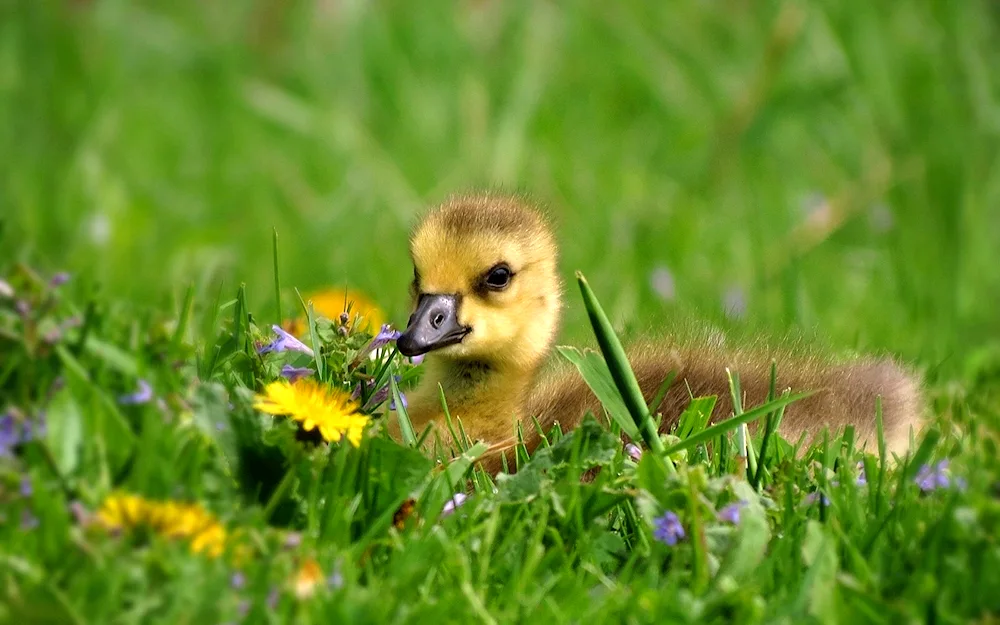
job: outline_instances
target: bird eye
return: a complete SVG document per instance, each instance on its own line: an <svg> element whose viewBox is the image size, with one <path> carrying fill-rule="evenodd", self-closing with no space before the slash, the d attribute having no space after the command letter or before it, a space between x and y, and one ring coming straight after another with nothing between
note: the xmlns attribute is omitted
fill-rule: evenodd
<svg viewBox="0 0 1000 625"><path fill-rule="evenodd" d="M509 284L513 274L509 267L503 264L494 267L486 274L484 282L486 287L492 290L504 290Z"/></svg>

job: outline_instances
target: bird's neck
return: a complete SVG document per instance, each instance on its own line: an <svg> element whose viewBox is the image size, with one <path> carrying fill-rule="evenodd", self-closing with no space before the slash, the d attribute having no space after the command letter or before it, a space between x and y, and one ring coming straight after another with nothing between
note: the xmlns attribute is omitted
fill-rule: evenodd
<svg viewBox="0 0 1000 625"><path fill-rule="evenodd" d="M525 401L536 374L537 364L527 367L483 360L464 360L427 355L424 376L419 385L410 395L408 413L417 436L432 422L445 445L452 444L440 395L442 390L455 430L459 432L459 419L470 442L482 441L492 444L509 439L515 435L516 422L523 417Z"/></svg>

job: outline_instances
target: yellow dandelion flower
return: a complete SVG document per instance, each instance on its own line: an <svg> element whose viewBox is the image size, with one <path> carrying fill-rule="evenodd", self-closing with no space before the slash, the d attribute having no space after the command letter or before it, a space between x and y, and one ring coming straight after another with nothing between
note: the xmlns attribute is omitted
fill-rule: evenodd
<svg viewBox="0 0 1000 625"><path fill-rule="evenodd" d="M224 527L217 523L213 523L195 535L193 537L190 545L191 549L194 553L200 553L204 552L213 557L219 557L223 552L225 548L227 535Z"/></svg>
<svg viewBox="0 0 1000 625"><path fill-rule="evenodd" d="M385 315L375 303L360 292L354 290L333 288L316 292L304 298L307 302L312 301L315 313L319 316L334 320L338 319L343 312L349 311L351 321L357 323L358 329L373 333L378 331L385 322ZM301 337L306 333L306 322L302 317L284 320L282 325L283 329L293 335Z"/></svg>
<svg viewBox="0 0 1000 625"><path fill-rule="evenodd" d="M97 519L106 529L114 531L127 529L143 525L147 522L149 508L145 500L137 496L120 493L116 493L108 497L103 503L97 514Z"/></svg>
<svg viewBox="0 0 1000 625"><path fill-rule="evenodd" d="M280 380L267 385L263 394L257 396L253 407L262 412L274 415L285 415L299 422L306 431L318 430L323 438L329 442L339 442L344 436L355 447L360 446L364 429L369 421L369 417L358 412L358 403L348 394L311 379L301 379L293 383L286 380Z"/></svg>
<svg viewBox="0 0 1000 625"><path fill-rule="evenodd" d="M308 559L301 566L295 576L293 582L293 590L296 596L300 599L305 599L311 597L315 592L317 587L322 580L323 574L321 569L317 562L313 559Z"/></svg>
<svg viewBox="0 0 1000 625"><path fill-rule="evenodd" d="M184 503L172 501L151 501L135 495L117 493L108 497L103 503L97 515L100 523L107 529L113 531L123 531L139 529L148 529L166 538L190 541L191 550L196 553L206 553L214 557L221 555L226 543L226 530L214 516L197 503Z"/></svg>

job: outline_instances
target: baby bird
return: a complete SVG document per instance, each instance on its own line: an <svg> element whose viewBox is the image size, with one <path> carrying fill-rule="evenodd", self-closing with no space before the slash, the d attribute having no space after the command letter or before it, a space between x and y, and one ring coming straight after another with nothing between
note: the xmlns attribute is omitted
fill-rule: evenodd
<svg viewBox="0 0 1000 625"><path fill-rule="evenodd" d="M411 293L416 307L396 345L404 356L426 355L424 377L409 397L409 416L418 434L432 423L444 445L452 445L439 395L442 387L451 418L460 418L470 440L486 442L491 448L480 461L493 474L502 468L501 454L512 468L515 424L521 422L529 453L541 442L532 418L537 418L546 433L557 421L564 432L578 425L588 412L602 415L600 403L576 370L562 363L543 373L558 330L562 305L557 246L551 228L542 213L518 198L488 193L454 197L428 213L413 231L410 248L414 271ZM772 357L778 361L778 388L816 393L787 407L779 432L794 443L803 433L811 437L827 426L833 431L850 424L856 428L859 444L876 445L875 398L881 394L886 443L889 452L902 453L909 444L910 426L918 427L922 403L919 381L891 360L862 359L841 365L759 347L728 349L713 344L671 339L632 346L627 355L648 404L671 371L677 375L659 409L662 432L671 429L693 396L717 395L712 422L733 416L726 367L740 375L744 406L750 408L767 400Z"/></svg>

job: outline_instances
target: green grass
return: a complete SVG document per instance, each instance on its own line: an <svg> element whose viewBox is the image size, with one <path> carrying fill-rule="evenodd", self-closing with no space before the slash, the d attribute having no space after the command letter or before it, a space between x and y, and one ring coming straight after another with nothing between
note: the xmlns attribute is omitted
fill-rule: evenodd
<svg viewBox="0 0 1000 625"><path fill-rule="evenodd" d="M0 1L0 273L17 297L0 297L0 414L48 428L0 460L0 622L519 622L537 616L555 622L990 622L1000 611L997 433L1000 428L1000 275L993 264L1000 245L1000 19L988 1L872 3L857 0L778 3L500 2L347 3L312 0L229 3ZM677 467L648 451L637 465L626 457L604 416L575 432L547 433L551 445L495 487L463 461L444 472L425 456L374 431L360 447L303 445L290 425L252 410L252 394L275 377L288 355L258 357L254 348L279 318L301 308L294 291L348 285L372 295L398 325L407 317L407 232L420 211L454 191L486 186L526 191L548 206L559 226L567 306L561 344L596 345L587 307L572 283L581 270L621 338L688 327L691 317L735 336L802 334L829 352L889 351L916 365L927 379L934 434L900 470L835 434L797 461L785 441L749 436L762 489L754 492L736 454L737 432L706 432L694 404L681 440L666 441ZM254 550L247 562L193 555L184 543L148 535L107 536L73 517L72 502L93 511L113 489L203 504ZM368 337L339 335L321 319L307 342L324 346L320 376L337 384L398 374L403 393L420 372L397 360L349 365ZM340 579L306 600L295 599L287 580L308 556ZM920 492L915 473L944 457L968 486ZM655 540L653 519L667 510L677 513L687 536L672 547ZM477 490L454 515L438 519L443 504L470 477ZM716 519L716 511L741 498L749 501L737 526ZM674 296L658 296L651 277L662 267L673 276ZM155 398L138 406L119 403L143 379ZM393 516L410 496L417 511L397 529ZM726 316L726 297L745 300L745 315ZM68 285L47 285L57 269L73 273ZM604 466L593 483L576 479L593 464ZM614 398L617 417L642 407ZM868 484L855 483L861 459ZM821 491L830 505L806 499Z"/></svg>

